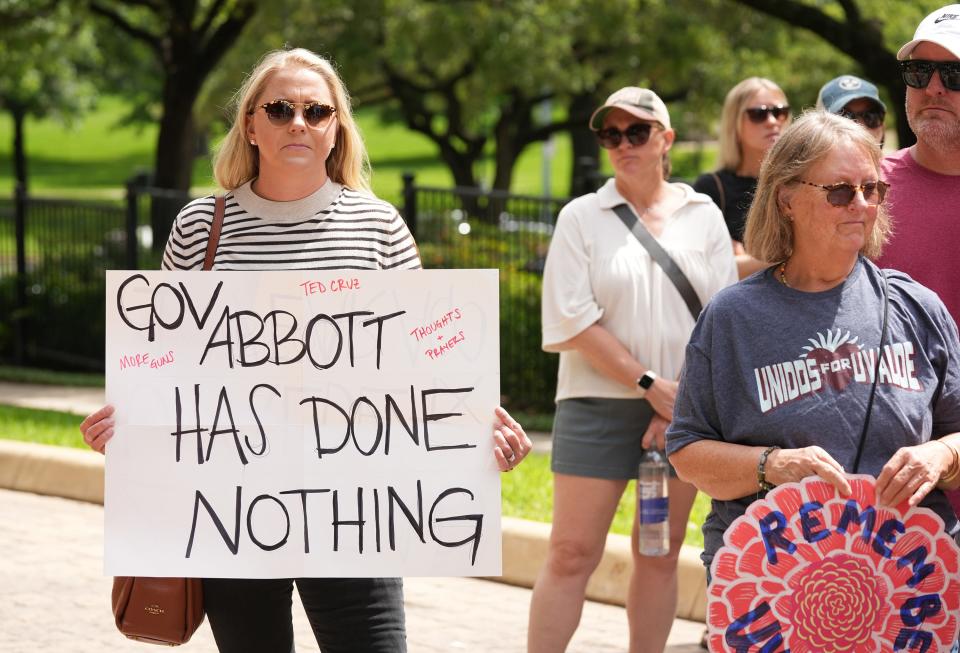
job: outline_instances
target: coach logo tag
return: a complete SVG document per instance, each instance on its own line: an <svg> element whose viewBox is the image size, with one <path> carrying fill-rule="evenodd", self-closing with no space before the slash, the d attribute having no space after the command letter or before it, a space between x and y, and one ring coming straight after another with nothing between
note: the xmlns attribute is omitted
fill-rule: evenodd
<svg viewBox="0 0 960 653"><path fill-rule="evenodd" d="M165 612L163 608L156 604L152 604L144 607L145 612L152 615L161 615Z"/></svg>

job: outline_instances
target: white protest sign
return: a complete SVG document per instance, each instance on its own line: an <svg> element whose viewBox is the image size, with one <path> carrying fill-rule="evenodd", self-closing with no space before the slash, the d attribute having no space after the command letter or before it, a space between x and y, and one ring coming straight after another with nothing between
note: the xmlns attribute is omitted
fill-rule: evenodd
<svg viewBox="0 0 960 653"><path fill-rule="evenodd" d="M497 575L501 574L499 475L492 451L493 410L499 401L498 278L496 270L411 271L155 272L110 271L107 275L106 345L107 401L117 407L115 435L107 447L105 506L105 573L110 575L214 577L368 577L410 575Z"/></svg>

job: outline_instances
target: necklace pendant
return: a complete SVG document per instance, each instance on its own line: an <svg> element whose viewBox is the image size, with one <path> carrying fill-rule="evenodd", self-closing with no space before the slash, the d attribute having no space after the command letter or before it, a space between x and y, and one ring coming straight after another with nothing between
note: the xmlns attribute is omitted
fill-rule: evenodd
<svg viewBox="0 0 960 653"><path fill-rule="evenodd" d="M778 274L780 282L785 286L789 288L791 287L786 278L785 273L785 267L786 261L782 262L778 268Z"/></svg>

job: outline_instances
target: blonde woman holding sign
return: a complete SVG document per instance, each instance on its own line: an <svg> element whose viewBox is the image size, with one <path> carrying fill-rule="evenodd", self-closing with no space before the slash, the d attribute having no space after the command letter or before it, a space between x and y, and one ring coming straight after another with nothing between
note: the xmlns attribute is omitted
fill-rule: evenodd
<svg viewBox="0 0 960 653"><path fill-rule="evenodd" d="M414 239L394 207L372 196L368 186L369 166L365 148L351 113L349 94L330 62L306 49L269 52L251 73L239 91L236 118L217 155L214 170L219 185L226 189L226 209L212 270L418 269L422 266ZM295 581L318 642L324 653L363 651L390 653L406 650L402 586L401 579L300 578ZM290 653L293 647L291 600L294 579L204 579L205 607L220 652ZM202 270L213 222L215 199L210 196L190 202L177 216L163 258L164 270ZM532 448L523 428L502 409L497 408L492 450L500 471L510 471ZM86 418L80 426L87 444L101 453L113 433L113 407L107 406Z"/></svg>

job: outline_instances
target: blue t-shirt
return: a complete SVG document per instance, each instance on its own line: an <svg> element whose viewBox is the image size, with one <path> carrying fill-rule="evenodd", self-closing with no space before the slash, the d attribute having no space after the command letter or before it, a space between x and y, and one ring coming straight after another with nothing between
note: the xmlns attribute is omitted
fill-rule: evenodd
<svg viewBox="0 0 960 653"><path fill-rule="evenodd" d="M819 445L851 473L878 355L883 309L883 281L880 270L862 256L845 282L825 292L807 293L786 287L775 278L772 267L716 294L701 316L688 345L672 423L667 433L667 451L671 454L698 440L708 439L747 445L792 448ZM899 448L914 445L960 430L960 344L955 324L937 295L899 271L886 270L889 287L889 318L872 413L858 472L876 475ZM723 532L758 496L754 494L732 501L715 501L704 525L704 562L709 566L714 553L723 545ZM958 529L957 520L944 494L936 489L921 503L937 512L951 534Z"/></svg>

